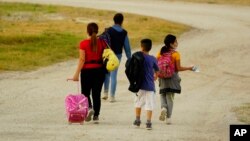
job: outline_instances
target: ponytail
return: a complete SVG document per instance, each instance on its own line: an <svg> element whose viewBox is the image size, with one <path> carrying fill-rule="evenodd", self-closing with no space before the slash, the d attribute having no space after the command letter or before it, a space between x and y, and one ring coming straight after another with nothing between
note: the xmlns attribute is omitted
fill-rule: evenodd
<svg viewBox="0 0 250 141"><path fill-rule="evenodd" d="M163 46L160 51L160 55L162 55L167 52L170 51L168 50L170 49L165 46Z"/></svg>
<svg viewBox="0 0 250 141"><path fill-rule="evenodd" d="M98 26L96 23L89 23L87 27L87 31L89 35L90 37L91 35L91 42L90 46L91 46L93 52L97 52L97 40Z"/></svg>
<svg viewBox="0 0 250 141"><path fill-rule="evenodd" d="M93 32L91 36L91 44L92 50L93 52L97 52L97 37L96 33Z"/></svg>

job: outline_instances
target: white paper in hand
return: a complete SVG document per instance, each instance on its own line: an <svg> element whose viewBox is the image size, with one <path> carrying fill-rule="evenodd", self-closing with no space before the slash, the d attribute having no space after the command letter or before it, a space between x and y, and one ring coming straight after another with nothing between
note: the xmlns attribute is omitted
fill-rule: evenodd
<svg viewBox="0 0 250 141"><path fill-rule="evenodd" d="M200 72L200 70L198 66L194 66L192 69L193 72Z"/></svg>

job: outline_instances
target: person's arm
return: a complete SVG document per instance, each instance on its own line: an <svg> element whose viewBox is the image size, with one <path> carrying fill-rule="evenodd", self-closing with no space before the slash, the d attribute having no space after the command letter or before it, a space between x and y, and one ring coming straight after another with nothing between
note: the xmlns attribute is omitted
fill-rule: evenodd
<svg viewBox="0 0 250 141"><path fill-rule="evenodd" d="M79 81L79 75L82 68L85 62L85 51L80 49L79 50L79 60L77 68L75 73L72 79L74 81Z"/></svg>
<svg viewBox="0 0 250 141"><path fill-rule="evenodd" d="M131 49L128 37L127 35L125 38L124 44L124 48L127 59L131 58Z"/></svg>
<svg viewBox="0 0 250 141"><path fill-rule="evenodd" d="M159 69L156 58L153 66L154 70L154 80L157 80L159 72Z"/></svg>
<svg viewBox="0 0 250 141"><path fill-rule="evenodd" d="M155 72L154 73L154 80L156 81L158 77L159 71Z"/></svg>
<svg viewBox="0 0 250 141"><path fill-rule="evenodd" d="M160 50L156 55L156 59L159 59L161 57Z"/></svg>
<svg viewBox="0 0 250 141"><path fill-rule="evenodd" d="M193 66L185 67L181 65L181 56L179 52L177 51L173 53L172 56L174 58L175 62L176 71L181 71L192 70Z"/></svg>
<svg viewBox="0 0 250 141"><path fill-rule="evenodd" d="M176 67L177 71L181 71L192 70L193 66L187 67L181 66L181 64L180 60L176 60L176 65L177 69Z"/></svg>

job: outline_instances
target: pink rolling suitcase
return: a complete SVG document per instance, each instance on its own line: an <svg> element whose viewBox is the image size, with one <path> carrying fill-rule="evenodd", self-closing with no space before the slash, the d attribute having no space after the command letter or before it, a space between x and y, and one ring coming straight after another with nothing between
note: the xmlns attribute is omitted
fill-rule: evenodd
<svg viewBox="0 0 250 141"><path fill-rule="evenodd" d="M66 112L68 120L69 125L70 124L74 123L78 123L83 124L85 119L86 119L88 111L88 101L87 97L86 97L82 94L69 94L65 99Z"/></svg>

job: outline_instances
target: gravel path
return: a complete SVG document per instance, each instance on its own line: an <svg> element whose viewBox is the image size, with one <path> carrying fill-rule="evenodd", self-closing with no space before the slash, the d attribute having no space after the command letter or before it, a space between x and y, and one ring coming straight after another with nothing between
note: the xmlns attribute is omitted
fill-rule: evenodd
<svg viewBox="0 0 250 141"><path fill-rule="evenodd" d="M153 140L160 141L229 141L229 124L240 124L231 110L231 108L250 101L250 92L249 88L250 80L250 68L249 63L250 57L250 7L186 3L145 0L136 1L128 0L124 1L120 0L22 0L4 0L7 1L17 1L37 3L56 4L103 9L113 10L121 12L127 12L152 16L186 24L192 26L193 30L182 35L179 39L179 51L181 52L183 65L198 64L201 68L201 73L185 72L181 72L182 82L182 94L175 97L175 102L173 114L173 125L168 125L158 120L160 109L159 95L157 93L158 103L158 107L155 111L153 117L153 130L149 131L145 130L143 125L140 129L136 129L131 125L134 119L133 98L133 94L127 91L128 82L124 74L124 69L125 55L123 58L119 73L119 77L117 99L117 103L110 103L106 101L102 101L102 107L100 119L100 124L86 123L82 126L78 125L67 125L64 107L64 98L70 92L77 92L77 84L73 82L65 82L66 78L72 76L76 67L77 60L57 64L36 71L28 72L20 72L0 74L0 140L3 141L36 141L67 141L71 140L114 141L120 140L129 141L138 140L149 141ZM151 53L154 54L159 50L159 46L154 46ZM145 113L143 113L143 121L145 121Z"/></svg>

